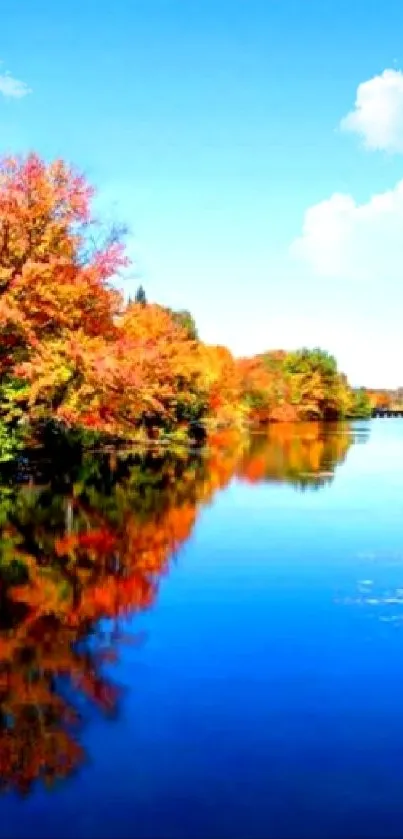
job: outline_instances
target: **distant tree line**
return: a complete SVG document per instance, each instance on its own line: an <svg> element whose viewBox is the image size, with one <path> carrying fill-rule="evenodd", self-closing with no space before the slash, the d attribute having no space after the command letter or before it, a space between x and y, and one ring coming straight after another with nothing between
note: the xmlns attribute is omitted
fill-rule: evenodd
<svg viewBox="0 0 403 839"><path fill-rule="evenodd" d="M366 389L365 393L371 405L371 410L381 409L388 410L403 410L403 387L392 390L380 389Z"/></svg>

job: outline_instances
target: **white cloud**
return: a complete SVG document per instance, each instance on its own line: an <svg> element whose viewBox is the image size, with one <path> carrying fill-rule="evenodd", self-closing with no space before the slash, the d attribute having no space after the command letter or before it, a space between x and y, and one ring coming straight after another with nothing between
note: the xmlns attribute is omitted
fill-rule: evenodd
<svg viewBox="0 0 403 839"><path fill-rule="evenodd" d="M6 98L22 98L31 92L30 88L26 84L26 83L15 78L8 72L0 74L0 95L2 95Z"/></svg>
<svg viewBox="0 0 403 839"><path fill-rule="evenodd" d="M403 74L400 70L386 69L382 73L360 84L357 90L354 110L341 120L340 126L342 130L358 134L364 142L366 148L372 150L382 150L392 153L403 153Z"/></svg>
<svg viewBox="0 0 403 839"><path fill-rule="evenodd" d="M378 284L403 279L403 179L391 190L373 195L367 203L357 204L351 195L338 193L323 201L307 209L304 219L302 233L291 245L291 254L308 265L315 275L319 277Z"/></svg>

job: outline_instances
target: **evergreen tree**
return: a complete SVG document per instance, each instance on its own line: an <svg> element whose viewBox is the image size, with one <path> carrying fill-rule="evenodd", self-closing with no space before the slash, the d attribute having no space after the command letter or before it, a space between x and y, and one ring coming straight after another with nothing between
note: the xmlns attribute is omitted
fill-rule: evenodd
<svg viewBox="0 0 403 839"><path fill-rule="evenodd" d="M136 292L135 299L135 303L143 305L147 305L147 300L145 291L142 285L140 285L137 290Z"/></svg>

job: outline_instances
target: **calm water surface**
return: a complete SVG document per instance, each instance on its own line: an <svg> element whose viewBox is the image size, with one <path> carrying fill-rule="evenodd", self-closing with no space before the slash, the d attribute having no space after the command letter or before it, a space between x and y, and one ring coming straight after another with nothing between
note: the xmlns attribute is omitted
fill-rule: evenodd
<svg viewBox="0 0 403 839"><path fill-rule="evenodd" d="M0 751L0 837L142 837L240 837L400 837L403 833L403 420L384 419L338 427L278 427L244 447L230 447L186 460L183 456L90 460L62 472L46 463L30 484L5 476L1 490Z"/></svg>

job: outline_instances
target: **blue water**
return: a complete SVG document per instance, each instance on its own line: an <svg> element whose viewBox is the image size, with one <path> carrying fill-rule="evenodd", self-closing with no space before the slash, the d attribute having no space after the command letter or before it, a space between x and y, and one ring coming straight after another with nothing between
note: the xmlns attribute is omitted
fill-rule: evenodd
<svg viewBox="0 0 403 839"><path fill-rule="evenodd" d="M124 630L139 643L121 643L118 662L106 667L123 690L119 711L113 719L91 713L81 735L88 762L49 793L40 783L25 799L11 791L0 798L0 837L100 837L173 837L232 837L242 839L265 837L401 837L403 833L403 593L403 480L403 420L383 419L369 422L369 440L353 439L345 460L337 466L332 483L303 493L289 483L267 480L251 484L236 476L200 510L192 533L161 582L153 608L124 621Z"/></svg>

